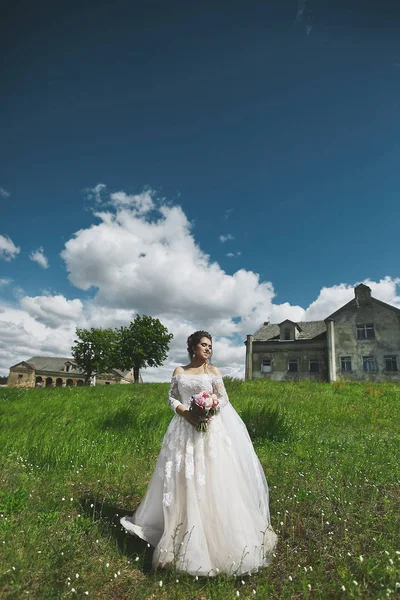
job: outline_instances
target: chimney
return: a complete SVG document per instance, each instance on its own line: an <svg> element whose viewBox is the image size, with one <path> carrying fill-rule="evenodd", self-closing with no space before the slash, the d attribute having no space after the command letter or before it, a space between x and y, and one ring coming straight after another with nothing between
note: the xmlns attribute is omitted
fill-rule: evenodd
<svg viewBox="0 0 400 600"><path fill-rule="evenodd" d="M269 321L265 321L263 325L265 326L269 325Z"/></svg>
<svg viewBox="0 0 400 600"><path fill-rule="evenodd" d="M354 288L355 297L356 301L357 307L366 306L372 306L371 293L371 288L364 284L360 284Z"/></svg>

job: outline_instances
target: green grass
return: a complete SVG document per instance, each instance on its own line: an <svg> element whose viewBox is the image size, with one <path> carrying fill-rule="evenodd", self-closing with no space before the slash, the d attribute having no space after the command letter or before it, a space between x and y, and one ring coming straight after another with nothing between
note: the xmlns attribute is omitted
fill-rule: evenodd
<svg viewBox="0 0 400 600"><path fill-rule="evenodd" d="M152 473L163 436L172 414L167 404L168 384L29 390L0 388L0 598L46 599L85 597L100 599L175 599L222 600L239 598L304 599L359 598L376 600L400 595L400 386L392 384L353 384L279 383L263 381L239 382L227 381L229 398L246 423L269 482L272 523L280 538L272 566L250 577L231 579L223 577L196 580L183 574L151 571L151 552L146 543L121 531L119 516L133 511L143 496Z"/></svg>

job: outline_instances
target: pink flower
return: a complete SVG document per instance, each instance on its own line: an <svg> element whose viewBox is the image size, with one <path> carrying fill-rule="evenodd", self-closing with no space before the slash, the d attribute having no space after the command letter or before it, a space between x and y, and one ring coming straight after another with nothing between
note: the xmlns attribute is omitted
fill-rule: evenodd
<svg viewBox="0 0 400 600"><path fill-rule="evenodd" d="M214 415L218 412L219 408L219 402L217 396L213 394L205 392L200 392L192 396L192 399L190 409L191 410L197 411L197 414L202 417L209 417ZM197 427L197 431L207 431L207 424L203 420Z"/></svg>
<svg viewBox="0 0 400 600"><path fill-rule="evenodd" d="M214 394L212 394L212 408L217 408L219 404L219 401L216 395Z"/></svg>
<svg viewBox="0 0 400 600"><path fill-rule="evenodd" d="M205 408L208 410L212 408L213 401L211 396L208 396L206 400L205 401Z"/></svg>

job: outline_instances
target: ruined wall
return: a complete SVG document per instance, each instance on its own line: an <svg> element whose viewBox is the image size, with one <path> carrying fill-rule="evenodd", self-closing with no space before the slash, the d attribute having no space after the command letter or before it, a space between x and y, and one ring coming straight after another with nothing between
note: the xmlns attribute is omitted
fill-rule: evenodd
<svg viewBox="0 0 400 600"><path fill-rule="evenodd" d="M271 343L265 342L253 342L252 369L253 378L261 378L279 381L297 381L303 379L308 379L318 381L327 381L328 377L328 366L326 344L324 341L313 342L296 342L284 341ZM262 365L263 359L267 359L271 360L272 371L269 373L262 372ZM320 372L310 372L310 360L319 360ZM289 360L297 360L298 364L298 372L292 372L288 371L288 366Z"/></svg>
<svg viewBox="0 0 400 600"><path fill-rule="evenodd" d="M373 301L369 306L351 306L337 314L334 318L336 366L336 373L337 379L353 381L400 381L400 371L386 371L385 364L385 356L397 356L397 366L400 370L400 314ZM357 324L375 324L375 339L357 339ZM376 372L368 372L363 370L363 356L374 357L376 364ZM341 356L351 356L352 370L349 372L341 370Z"/></svg>
<svg viewBox="0 0 400 600"><path fill-rule="evenodd" d="M9 387L16 387L25 388L34 387L35 383L35 371L23 366L19 366L16 370L10 368L10 373L8 378L7 385Z"/></svg>

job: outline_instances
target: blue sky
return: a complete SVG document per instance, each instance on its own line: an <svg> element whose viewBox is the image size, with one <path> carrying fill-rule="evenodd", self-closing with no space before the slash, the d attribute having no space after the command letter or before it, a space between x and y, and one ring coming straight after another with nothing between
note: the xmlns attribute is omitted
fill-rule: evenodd
<svg viewBox="0 0 400 600"><path fill-rule="evenodd" d="M243 338L265 319L282 317L323 318L321 313L306 311L331 290L320 309L334 308L358 281L374 281L383 300L397 304L399 240L400 134L400 7L393 2L273 1L202 3L117 1L105 4L89 0L82 2L14 3L0 25L0 49L3 59L0 86L0 236L0 296L4 331L11 322L19 342L3 341L3 372L9 362L30 352L65 353L67 343L51 346L43 342L56 334L69 341L74 325L119 322L115 311L143 311L150 306L154 315L166 318L180 343L192 327L206 323L215 326L226 361L240 369ZM181 209L165 223L173 229L176 216L183 246L178 248L167 234L168 259L148 284L155 296L173 297L177 307L143 298L137 287L146 288L146 275L130 289L127 270L121 294L112 277L102 276L114 263L105 264L99 247L90 258L83 238L102 222L104 235L115 243L138 221L160 227L165 219L160 207ZM203 277L195 269L203 259L204 291L194 283L192 305L200 308L186 312L161 278L167 272L177 289ZM207 300L214 284L222 290L229 289L208 316ZM264 296L253 304L237 305L229 294ZM179 280L179 251L194 261ZM95 213L101 209L117 220L109 229ZM133 261L128 240L121 268ZM41 248L46 259L31 260L32 253ZM149 189L152 207L142 209ZM219 270L219 284L211 276L216 264ZM244 273L243 291L234 275ZM74 239L77 247L68 252L64 246ZM249 283L250 272L258 275L258 283ZM54 309L60 320L45 317ZM97 204L93 187L101 185ZM228 321L243 323L236 331ZM182 359L178 351L171 364Z"/></svg>

